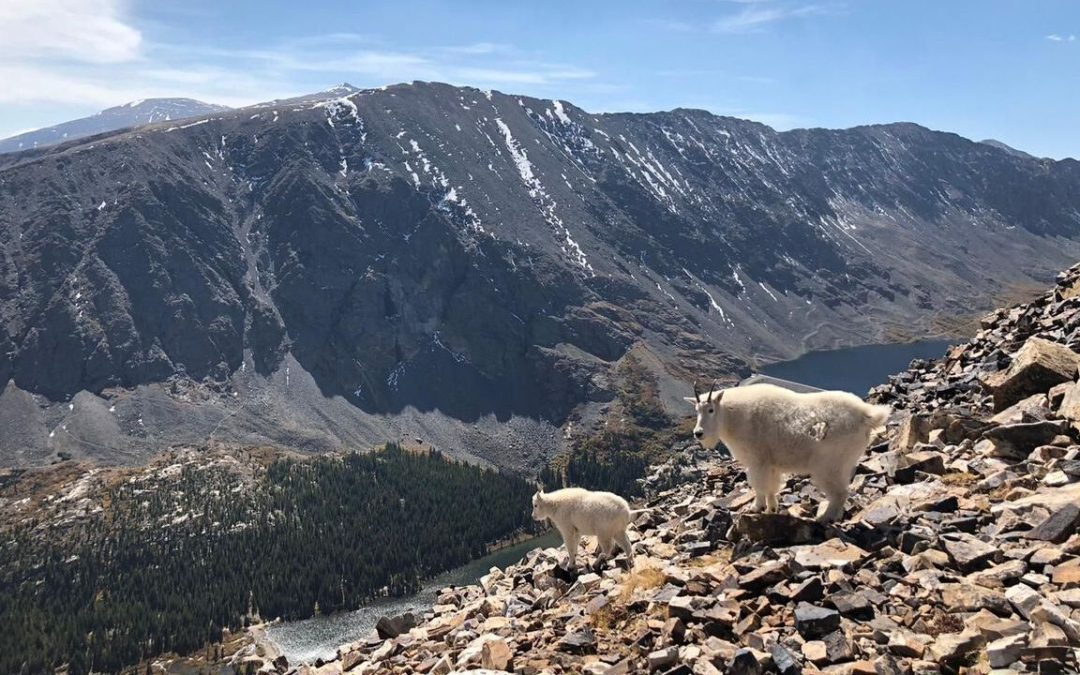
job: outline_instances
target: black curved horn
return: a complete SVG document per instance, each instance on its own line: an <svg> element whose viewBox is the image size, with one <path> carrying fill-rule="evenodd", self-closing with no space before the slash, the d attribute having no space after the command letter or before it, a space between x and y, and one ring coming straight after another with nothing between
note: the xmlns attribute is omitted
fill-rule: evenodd
<svg viewBox="0 0 1080 675"><path fill-rule="evenodd" d="M700 394L698 388L698 382L696 378L693 382L693 392L696 400L700 401L701 399Z"/></svg>

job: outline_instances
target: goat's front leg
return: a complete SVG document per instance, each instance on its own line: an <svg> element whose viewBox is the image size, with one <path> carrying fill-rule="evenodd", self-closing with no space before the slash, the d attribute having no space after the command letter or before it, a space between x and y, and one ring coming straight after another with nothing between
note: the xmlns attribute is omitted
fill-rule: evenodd
<svg viewBox="0 0 1080 675"><path fill-rule="evenodd" d="M777 493L780 486L780 474L770 467L758 466L748 466L746 470L748 482L755 492L754 510L758 512L775 513L778 509Z"/></svg>
<svg viewBox="0 0 1080 675"><path fill-rule="evenodd" d="M576 528L569 526L566 530L560 529L560 533L566 546L568 554L567 566L567 570L572 571L576 569L576 558L580 535Z"/></svg>

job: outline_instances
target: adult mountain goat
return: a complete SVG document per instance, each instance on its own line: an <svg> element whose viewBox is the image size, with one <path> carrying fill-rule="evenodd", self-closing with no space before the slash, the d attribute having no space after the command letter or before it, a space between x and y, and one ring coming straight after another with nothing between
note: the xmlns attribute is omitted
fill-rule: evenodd
<svg viewBox="0 0 1080 675"><path fill-rule="evenodd" d="M855 467L866 449L872 432L886 423L891 410L886 406L874 406L849 393L837 391L798 393L770 384L756 384L700 394L694 384L695 397L685 399L695 405L698 417L693 436L706 448L714 448L721 440L746 471L748 482L755 492L755 509L774 513L778 509L777 494L785 474L808 474L814 485L823 492L829 502L817 518L827 523L843 514L850 483Z"/></svg>
<svg viewBox="0 0 1080 675"><path fill-rule="evenodd" d="M574 570L580 535L595 535L598 539L598 547L604 559L613 554L615 542L624 551L632 565L633 551L626 532L632 514L624 498L609 492L590 491L580 488L566 488L547 493L542 491L535 493L532 499L534 520L549 519L562 536L568 552L568 569Z"/></svg>

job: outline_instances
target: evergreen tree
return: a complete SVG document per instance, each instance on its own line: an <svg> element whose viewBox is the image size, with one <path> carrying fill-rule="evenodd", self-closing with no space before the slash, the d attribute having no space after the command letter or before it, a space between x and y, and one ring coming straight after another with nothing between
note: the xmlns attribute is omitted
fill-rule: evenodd
<svg viewBox="0 0 1080 675"><path fill-rule="evenodd" d="M223 628L240 630L254 609L266 617L307 618L317 606L322 613L353 609L381 594L401 595L418 591L422 580L486 552L486 546L532 524L529 500L534 487L519 477L452 461L435 452L412 453L392 443L378 452L303 460L282 459L270 464L255 485L246 485L228 472L185 466L177 480L149 489L122 482L105 496L109 509L44 536L29 523L0 534L0 666L1 673L37 673L66 664L73 675L93 670L112 672L167 651L190 654L220 640Z"/></svg>

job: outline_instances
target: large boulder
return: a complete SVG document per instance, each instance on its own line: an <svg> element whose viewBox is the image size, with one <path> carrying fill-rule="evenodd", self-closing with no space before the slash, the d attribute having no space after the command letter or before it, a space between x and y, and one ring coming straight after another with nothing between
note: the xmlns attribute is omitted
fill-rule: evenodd
<svg viewBox="0 0 1080 675"><path fill-rule="evenodd" d="M1038 525L1026 534L1027 538L1047 541L1055 543L1063 543L1074 533L1080 529L1080 506L1074 503L1063 506L1054 512Z"/></svg>
<svg viewBox="0 0 1080 675"><path fill-rule="evenodd" d="M992 396L995 412L1001 411L1031 395L1046 392L1055 385L1075 380L1080 362L1080 355L1065 345L1034 337L1027 340L1016 354L1007 369L985 376L982 380L983 385Z"/></svg>
<svg viewBox="0 0 1080 675"><path fill-rule="evenodd" d="M395 638L404 633L406 633L417 625L417 620L414 614L410 613L406 613L392 617L381 617L376 624L376 630L380 638L385 640Z"/></svg>
<svg viewBox="0 0 1080 675"><path fill-rule="evenodd" d="M993 447L990 453L992 456L1019 459L1027 457L1036 447L1048 444L1055 438L1066 430L1067 426L1063 420L1048 420L1039 422L1007 424L984 431L983 438L991 441Z"/></svg>
<svg viewBox="0 0 1080 675"><path fill-rule="evenodd" d="M1080 427L1080 383L1075 383L1071 385L1067 385L1057 409L1058 414L1072 423L1074 427Z"/></svg>

